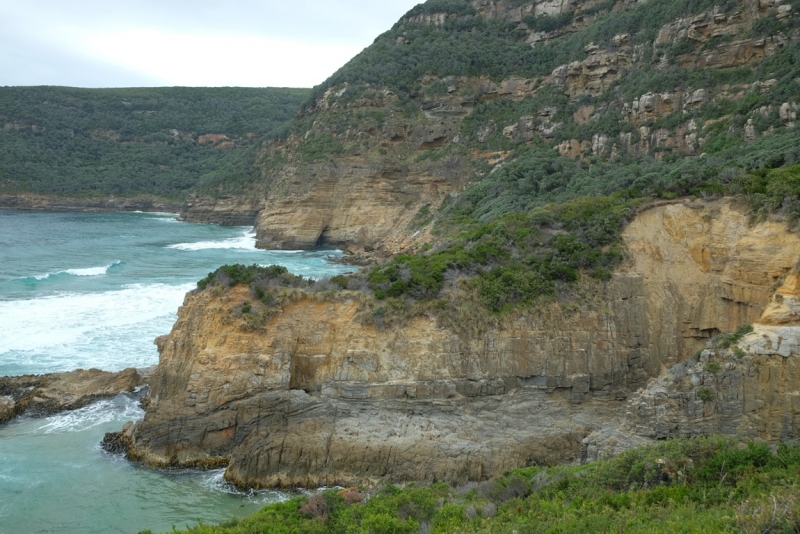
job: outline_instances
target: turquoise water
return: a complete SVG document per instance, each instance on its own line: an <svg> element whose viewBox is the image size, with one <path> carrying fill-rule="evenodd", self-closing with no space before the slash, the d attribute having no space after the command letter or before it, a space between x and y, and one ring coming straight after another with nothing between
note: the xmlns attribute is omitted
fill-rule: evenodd
<svg viewBox="0 0 800 534"><path fill-rule="evenodd" d="M169 332L186 292L209 272L226 263L284 264L293 273L316 278L353 270L330 261L339 254L333 251L295 252L257 251L249 228L228 228L179 222L170 214L124 213L105 214L16 212L0 210L0 376L51 372L94 367L110 371L154 365L159 358L152 339ZM221 472L173 472L145 470L98 448L103 434L143 415L134 397L122 395L79 410L41 419L24 418L0 427L0 533L70 533L162 531L199 521L216 522L251 514L264 504L287 497L276 491L242 494L224 483Z"/></svg>

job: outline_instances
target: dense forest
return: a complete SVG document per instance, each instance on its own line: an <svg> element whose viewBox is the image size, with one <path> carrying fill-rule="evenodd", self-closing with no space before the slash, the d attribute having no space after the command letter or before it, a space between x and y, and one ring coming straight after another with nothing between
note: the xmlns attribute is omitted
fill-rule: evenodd
<svg viewBox="0 0 800 534"><path fill-rule="evenodd" d="M180 200L192 189L212 193L243 182L250 184L255 178L254 151L260 139L293 117L310 92L306 89L194 88L87 89L58 87L2 87L0 91L0 193L20 191L71 196L130 195L149 194Z"/></svg>

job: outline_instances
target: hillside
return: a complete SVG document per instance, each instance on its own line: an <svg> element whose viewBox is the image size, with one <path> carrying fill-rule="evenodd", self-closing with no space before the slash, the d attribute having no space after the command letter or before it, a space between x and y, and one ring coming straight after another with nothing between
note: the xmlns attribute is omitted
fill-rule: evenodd
<svg viewBox="0 0 800 534"><path fill-rule="evenodd" d="M107 89L80 89L61 87L2 87L0 91L0 195L27 193L64 197L153 196L181 202L193 191L219 194L243 182L251 185L254 175L254 150L265 136L294 115L309 93L304 89L181 88Z"/></svg>
<svg viewBox="0 0 800 534"><path fill-rule="evenodd" d="M730 184L743 173L793 164L799 160L796 124L798 87L798 6L765 1L698 2L657 0L650 2L562 2L433 0L414 8L388 32L319 87L283 135L264 146L257 164L268 190L257 226L261 245L268 248L307 248L322 244L395 253L425 241L409 236L427 236L428 224L448 211L486 222L506 213L523 212L547 203L628 190L632 196L670 199L682 195L710 196L741 191L743 186Z"/></svg>

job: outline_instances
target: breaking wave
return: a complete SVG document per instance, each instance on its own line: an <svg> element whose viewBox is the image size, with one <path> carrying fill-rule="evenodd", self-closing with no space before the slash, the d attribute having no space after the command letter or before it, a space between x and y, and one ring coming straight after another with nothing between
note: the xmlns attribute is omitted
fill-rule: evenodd
<svg viewBox="0 0 800 534"><path fill-rule="evenodd" d="M53 277L66 275L86 277L87 276L101 276L107 274L110 269L123 263L122 261L118 260L104 266L74 269L70 269L39 275L35 275L23 278L23 280L35 280L39 281L46 280Z"/></svg>
<svg viewBox="0 0 800 534"><path fill-rule="evenodd" d="M252 251L256 250L254 235L252 230L248 229L241 236L215 241L206 241L190 243L182 243L169 245L165 248L175 249L185 251L195 251L213 249L234 249Z"/></svg>

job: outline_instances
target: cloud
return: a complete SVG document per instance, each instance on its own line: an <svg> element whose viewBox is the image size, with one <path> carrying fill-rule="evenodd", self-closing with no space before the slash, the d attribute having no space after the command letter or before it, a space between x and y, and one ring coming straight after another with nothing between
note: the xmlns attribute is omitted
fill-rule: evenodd
<svg viewBox="0 0 800 534"><path fill-rule="evenodd" d="M107 33L99 33L80 37L84 50L92 50L96 60L112 63L130 70L149 74L169 85L212 86L277 86L310 87L321 82L361 50L355 46L322 46L312 43L274 39L266 37L218 33L200 34L179 34L153 29L136 29Z"/></svg>
<svg viewBox="0 0 800 534"><path fill-rule="evenodd" d="M372 1L362 0L320 1L230 0L226 2L206 0L143 0L121 3L93 0L28 0L24 2L0 0L0 85L70 85L90 87L176 85L201 86L313 86L321 82L369 44L417 2L413 0Z"/></svg>

